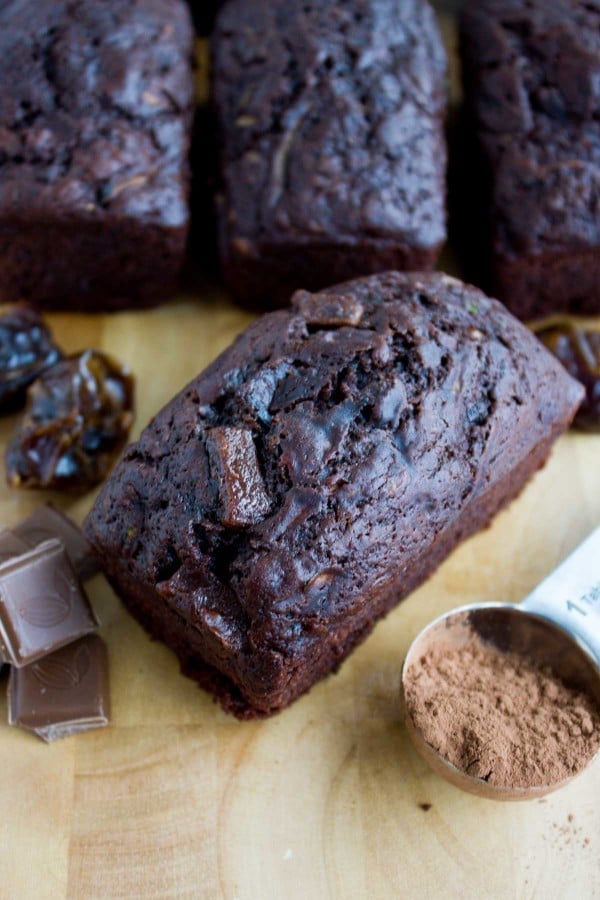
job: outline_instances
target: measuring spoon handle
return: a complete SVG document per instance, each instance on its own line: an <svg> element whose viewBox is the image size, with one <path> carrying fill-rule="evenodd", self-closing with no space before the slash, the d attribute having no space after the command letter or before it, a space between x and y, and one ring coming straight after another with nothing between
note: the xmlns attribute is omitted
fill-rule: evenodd
<svg viewBox="0 0 600 900"><path fill-rule="evenodd" d="M600 527L598 527L575 550L569 557L527 596L521 605L525 610L538 614L550 619L584 643L600 665Z"/></svg>

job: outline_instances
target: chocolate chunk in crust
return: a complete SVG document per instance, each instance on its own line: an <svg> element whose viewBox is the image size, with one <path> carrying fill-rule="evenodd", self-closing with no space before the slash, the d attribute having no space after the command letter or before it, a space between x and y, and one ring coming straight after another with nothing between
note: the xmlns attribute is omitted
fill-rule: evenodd
<svg viewBox="0 0 600 900"><path fill-rule="evenodd" d="M583 391L531 333L494 300L446 275L385 273L323 290L323 308L362 310L359 324L315 324L305 291L296 295L291 309L264 315L159 413L125 455L103 488L83 528L116 591L147 629L174 649L183 667L238 716L250 718L276 713L337 667L383 615L426 578L462 538L485 526L543 463L555 438L570 424ZM239 457L246 462L261 505L260 514L245 515L230 497ZM242 435L241 450L227 442Z"/></svg>
<svg viewBox="0 0 600 900"><path fill-rule="evenodd" d="M252 432L246 428L218 427L210 430L207 435L207 447L213 475L219 486L219 519L225 527L235 527L256 524L268 514L270 507L270 501L265 489L260 470Z"/></svg>
<svg viewBox="0 0 600 900"><path fill-rule="evenodd" d="M461 50L470 127L479 151L479 175L462 189L478 197L489 212L488 219L491 250L491 289L518 317L531 320L559 310L593 314L600 313L600 217L598 213L600 197L600 2L595 0L469 0L461 17Z"/></svg>
<svg viewBox="0 0 600 900"><path fill-rule="evenodd" d="M152 304L167 299L176 288L188 230L188 158L193 108L193 26L184 0L109 0L99 3L88 0L19 0L0 4L0 298L7 300L27 298L47 307L88 310Z"/></svg>
<svg viewBox="0 0 600 900"><path fill-rule="evenodd" d="M286 305L298 285L314 291L346 278L389 269L425 269L433 266L445 238L445 162L446 57L433 12L425 0L356 0L352 4L329 0L308 3L303 0L232 0L220 11L213 35L213 94L221 147L221 190L218 206L222 271L228 286L240 301L262 305Z"/></svg>

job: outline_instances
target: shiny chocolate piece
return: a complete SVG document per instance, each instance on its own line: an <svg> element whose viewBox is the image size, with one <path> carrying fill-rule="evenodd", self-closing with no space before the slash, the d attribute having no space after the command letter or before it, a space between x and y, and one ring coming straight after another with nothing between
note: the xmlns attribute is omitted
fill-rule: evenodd
<svg viewBox="0 0 600 900"><path fill-rule="evenodd" d="M313 325L334 327L347 326L355 327L359 325L364 311L363 305L355 298L349 295L333 296L324 292L320 293L312 293L300 289L294 296L296 306L308 325Z"/></svg>
<svg viewBox="0 0 600 900"><path fill-rule="evenodd" d="M33 732L47 742L108 725L110 713L107 651L104 643L97 635L89 635L21 669L12 669L8 687L9 709L9 723Z"/></svg>
<svg viewBox="0 0 600 900"><path fill-rule="evenodd" d="M87 542L78 526L66 515L54 507L48 504L36 508L29 517L12 529L14 535L26 542L28 547L33 547L48 539L58 538L64 546L68 556L79 578L84 581L95 575L100 568ZM0 541L0 554L3 547Z"/></svg>
<svg viewBox="0 0 600 900"><path fill-rule="evenodd" d="M221 521L224 526L233 528L242 527L260 522L270 511L271 503L265 488L260 470L252 432L247 429L239 427L218 427L211 429L207 437L207 446L213 475L219 482L219 508Z"/></svg>
<svg viewBox="0 0 600 900"><path fill-rule="evenodd" d="M27 665L92 631L98 624L87 598L70 563L62 544L58 539L52 539L0 566L0 658L18 668Z"/></svg>

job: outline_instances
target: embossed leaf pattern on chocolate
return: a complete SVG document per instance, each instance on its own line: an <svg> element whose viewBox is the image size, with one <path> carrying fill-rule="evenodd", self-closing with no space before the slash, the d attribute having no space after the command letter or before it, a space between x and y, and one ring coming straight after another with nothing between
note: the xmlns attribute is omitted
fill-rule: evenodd
<svg viewBox="0 0 600 900"><path fill-rule="evenodd" d="M58 625L66 619L73 607L73 595L77 590L77 586L67 572L57 571L54 576L54 584L49 586L43 593L25 598L19 606L18 611L20 616L33 626L43 628L50 628Z"/></svg>
<svg viewBox="0 0 600 900"><path fill-rule="evenodd" d="M71 609L71 603L67 596L51 592L40 596L33 596L25 599L18 608L19 616L32 625L40 628L51 628L63 622L67 617Z"/></svg>
<svg viewBox="0 0 600 900"><path fill-rule="evenodd" d="M90 664L90 652L86 646L82 645L77 648L70 659L67 650L60 651L60 659L55 655L43 659L32 665L32 672L37 680L45 687L60 690L68 690L79 685L89 670Z"/></svg>

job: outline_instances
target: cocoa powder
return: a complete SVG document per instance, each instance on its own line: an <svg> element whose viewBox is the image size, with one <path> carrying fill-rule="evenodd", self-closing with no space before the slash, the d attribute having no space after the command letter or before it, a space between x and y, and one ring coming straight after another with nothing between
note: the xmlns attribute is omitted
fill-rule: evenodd
<svg viewBox="0 0 600 900"><path fill-rule="evenodd" d="M407 669L404 676L405 701L408 713L428 744L460 770L499 786L528 788L558 783L582 769L600 747L600 711L594 699L565 684L548 669L538 667L530 660L514 653L504 653L474 634L459 647L433 646Z"/></svg>

